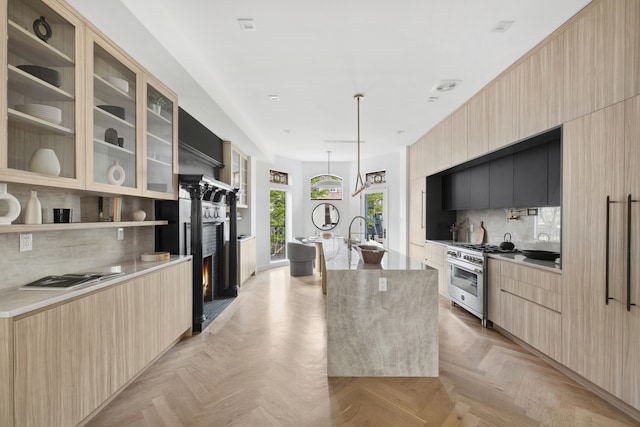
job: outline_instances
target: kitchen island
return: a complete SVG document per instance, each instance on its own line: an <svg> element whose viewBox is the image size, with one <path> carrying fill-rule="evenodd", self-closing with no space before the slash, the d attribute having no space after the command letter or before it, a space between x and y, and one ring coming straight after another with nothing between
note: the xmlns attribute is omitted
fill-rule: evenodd
<svg viewBox="0 0 640 427"><path fill-rule="evenodd" d="M405 377L438 377L438 274L436 270L395 251L386 251L381 264L363 264L356 249L349 250L343 239L327 239L322 242L327 289L327 370L330 377L362 376Z"/></svg>

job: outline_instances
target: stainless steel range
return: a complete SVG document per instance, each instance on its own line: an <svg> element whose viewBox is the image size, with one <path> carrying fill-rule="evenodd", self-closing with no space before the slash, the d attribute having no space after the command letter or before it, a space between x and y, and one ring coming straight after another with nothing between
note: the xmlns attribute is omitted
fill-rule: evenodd
<svg viewBox="0 0 640 427"><path fill-rule="evenodd" d="M486 253L510 253L516 250L504 250L495 245L473 244L460 243L448 246L447 253L448 267L448 295L452 302L460 306L480 319L483 326L486 326L487 289L486 280Z"/></svg>

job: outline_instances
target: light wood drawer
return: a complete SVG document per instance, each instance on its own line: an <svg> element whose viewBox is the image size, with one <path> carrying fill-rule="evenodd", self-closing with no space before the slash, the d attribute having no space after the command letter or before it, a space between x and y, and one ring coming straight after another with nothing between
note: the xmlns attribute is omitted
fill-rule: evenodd
<svg viewBox="0 0 640 427"><path fill-rule="evenodd" d="M526 267L514 263L506 262L502 262L500 269L501 280L500 281L501 290L561 313L561 275L543 271L538 269Z"/></svg>
<svg viewBox="0 0 640 427"><path fill-rule="evenodd" d="M561 317L560 313L546 308L504 291L501 294L501 317L500 326L520 339L556 360L560 360L561 354Z"/></svg>

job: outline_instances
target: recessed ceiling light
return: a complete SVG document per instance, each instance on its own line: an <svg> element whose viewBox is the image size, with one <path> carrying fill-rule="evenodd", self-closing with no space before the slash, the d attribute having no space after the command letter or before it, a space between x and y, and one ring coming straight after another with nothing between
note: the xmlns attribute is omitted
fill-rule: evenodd
<svg viewBox="0 0 640 427"><path fill-rule="evenodd" d="M397 133L399 135L403 134L405 131L403 130L398 130Z"/></svg>
<svg viewBox="0 0 640 427"><path fill-rule="evenodd" d="M439 82L432 88L431 92L447 92L452 90L462 83L462 81L460 80L443 80Z"/></svg>
<svg viewBox="0 0 640 427"><path fill-rule="evenodd" d="M287 134L289 134L293 131L289 129L285 129L284 132Z"/></svg>
<svg viewBox="0 0 640 427"><path fill-rule="evenodd" d="M268 95L269 99L272 101L278 101L280 100L279 95Z"/></svg>
<svg viewBox="0 0 640 427"><path fill-rule="evenodd" d="M256 28L253 19L247 18L240 18L239 17L238 22L240 26L243 31L256 31Z"/></svg>
<svg viewBox="0 0 640 427"><path fill-rule="evenodd" d="M490 31L493 32L502 33L506 32L515 21L499 21L497 25Z"/></svg>
<svg viewBox="0 0 640 427"><path fill-rule="evenodd" d="M325 140L322 142L326 143L334 144L355 144L359 141L355 140ZM360 143L366 143L366 141L360 140Z"/></svg>
<svg viewBox="0 0 640 427"><path fill-rule="evenodd" d="M428 102L433 103L431 102L435 102L440 98L436 96L432 96L428 98L427 101Z"/></svg>

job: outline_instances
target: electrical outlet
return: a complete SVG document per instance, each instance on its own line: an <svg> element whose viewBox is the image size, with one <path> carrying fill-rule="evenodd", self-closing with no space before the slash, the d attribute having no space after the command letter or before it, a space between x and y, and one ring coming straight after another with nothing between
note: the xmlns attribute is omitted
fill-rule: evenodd
<svg viewBox="0 0 640 427"><path fill-rule="evenodd" d="M33 249L33 243L32 234L28 233L30 234L20 234L19 247L20 245L20 252L32 251Z"/></svg>
<svg viewBox="0 0 640 427"><path fill-rule="evenodd" d="M117 240L119 241L124 240L124 229L122 228L117 228Z"/></svg>
<svg viewBox="0 0 640 427"><path fill-rule="evenodd" d="M387 278L382 277L380 278L379 279L379 291L387 291Z"/></svg>

